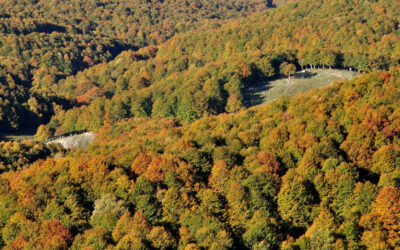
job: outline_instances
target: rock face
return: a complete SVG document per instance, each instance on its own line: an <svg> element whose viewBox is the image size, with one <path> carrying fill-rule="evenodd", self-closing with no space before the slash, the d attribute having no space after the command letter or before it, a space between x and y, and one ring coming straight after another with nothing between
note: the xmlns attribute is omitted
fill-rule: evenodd
<svg viewBox="0 0 400 250"><path fill-rule="evenodd" d="M60 143L64 148L69 149L74 149L83 148L91 144L93 141L95 134L91 132L87 132L78 135L74 135L60 138L47 142L46 144L56 143Z"/></svg>

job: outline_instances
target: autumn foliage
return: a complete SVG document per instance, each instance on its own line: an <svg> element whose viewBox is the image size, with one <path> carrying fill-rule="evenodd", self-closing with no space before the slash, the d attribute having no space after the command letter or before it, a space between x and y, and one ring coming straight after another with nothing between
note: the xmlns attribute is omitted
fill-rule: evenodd
<svg viewBox="0 0 400 250"><path fill-rule="evenodd" d="M4 171L0 177L1 233L3 246L13 248L118 248L194 249L205 248L222 249L236 247L247 249L256 248L296 248L305 249L365 247L392 249L399 247L399 169L400 155L398 121L400 73L394 69L386 73L376 72L292 98L283 97L263 107L253 108L236 113L202 118L186 126L175 118L134 118L103 126L99 131L93 145L84 150L67 152L66 156L33 163L26 162L16 171ZM4 148L8 150L12 144L5 144ZM349 100L349 92L356 94ZM29 144L24 147L38 147Z"/></svg>

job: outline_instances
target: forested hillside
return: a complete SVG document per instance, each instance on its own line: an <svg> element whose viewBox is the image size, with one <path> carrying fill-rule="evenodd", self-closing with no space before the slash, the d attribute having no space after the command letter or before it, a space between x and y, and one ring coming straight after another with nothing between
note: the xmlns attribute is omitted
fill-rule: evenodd
<svg viewBox="0 0 400 250"><path fill-rule="evenodd" d="M184 250L219 249L400 249L400 8L400 0L277 0L193 0L70 0L0 0L0 135L29 128L38 130L33 140L0 142L0 249L180 249ZM313 72L334 69L357 71L355 78L334 83L307 93L281 97L263 106L245 108L244 93L257 83L275 80L283 82L282 88L291 84L290 75L303 68L320 68L296 73L312 81ZM65 150L60 144L45 145L44 141L53 136L78 133L87 131L94 142L85 148Z"/></svg>
<svg viewBox="0 0 400 250"><path fill-rule="evenodd" d="M65 158L40 161L21 171L3 173L1 177L0 210L1 244L9 248L43 248L102 249L106 248L127 249L277 249L360 249L367 248L394 249L400 247L398 210L400 197L399 185L400 145L400 68L385 72L375 72L292 98L284 97L268 105L230 114L206 117L184 126L175 118L132 118L114 124L106 123L100 130L94 144L87 149L69 153Z"/></svg>
<svg viewBox="0 0 400 250"><path fill-rule="evenodd" d="M77 0L67 1L56 0L52 1L30 1L2 0L0 10L2 21L2 29L4 33L26 34L36 32L42 32L46 33L67 31L72 33L85 34L93 36L117 38L127 43L142 47L146 44L154 44L164 41L177 32L189 31L194 28L201 28L201 23L216 27L220 25L222 20L231 19L248 15L266 9L272 5L272 1L258 0L243 1L239 0L228 0L224 1L218 0L197 0L193 1L175 0L167 0L163 1L157 0L148 1L136 0L101 0L81 1ZM14 22L15 18L21 22Z"/></svg>
<svg viewBox="0 0 400 250"><path fill-rule="evenodd" d="M345 68L349 70L368 71L375 69L385 69L398 64L400 59L399 31L400 11L392 7L399 4L398 0L369 2L359 1L342 2L338 1L312 1L305 4L294 1L275 9L244 19L233 21L217 29L179 34L158 47L150 46L135 52L130 51L124 52L110 63L98 65L59 82L54 87L54 91L84 106L58 112L49 125L56 134L87 128L96 131L106 120L117 121L124 118L143 116L152 117L161 117L176 116L185 121L193 121L207 114L239 111L243 106L243 90L256 80L279 76L281 63L294 63L298 68L307 67Z"/></svg>
<svg viewBox="0 0 400 250"><path fill-rule="evenodd" d="M59 80L76 73L81 70L102 62L107 62L124 50L131 49L135 50L149 44L158 44L173 36L175 33L220 26L226 20L245 16L268 8L268 3L263 0L241 1L237 0L227 1L194 1L190 3L181 0L177 1L69 1L27 1L1 0L0 5L0 70L7 78L0 76L0 89L5 88L6 92L0 92L0 130L13 130L27 128L35 128L40 124L48 121L54 111L55 105L66 105L66 100L60 100L52 90ZM14 88L14 82L20 90L14 95L7 94L9 90ZM25 122L25 117L32 117L35 122L29 123ZM18 103L10 104L7 100L18 99Z"/></svg>

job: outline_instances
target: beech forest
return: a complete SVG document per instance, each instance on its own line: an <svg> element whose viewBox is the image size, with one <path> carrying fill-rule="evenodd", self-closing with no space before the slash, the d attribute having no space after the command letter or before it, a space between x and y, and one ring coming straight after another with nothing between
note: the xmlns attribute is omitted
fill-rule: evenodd
<svg viewBox="0 0 400 250"><path fill-rule="evenodd" d="M313 249L400 249L400 7L399 0L278 0L274 1L254 0L150 0L28 1L0 0L0 249L179 249L183 250L260 249L308 250ZM284 91L316 80L325 71L343 78L312 89L291 94ZM94 140L87 147L66 146L65 141L81 134L93 134ZM262 98L277 86L284 90L276 99L250 106L249 98ZM342 77L343 72L352 73L351 79ZM27 138L17 139L25 132L30 134Z"/></svg>

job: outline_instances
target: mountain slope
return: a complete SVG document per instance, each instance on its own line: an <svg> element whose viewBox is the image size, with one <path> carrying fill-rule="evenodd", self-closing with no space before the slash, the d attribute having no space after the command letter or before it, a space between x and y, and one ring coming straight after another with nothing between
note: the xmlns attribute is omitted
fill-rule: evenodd
<svg viewBox="0 0 400 250"><path fill-rule="evenodd" d="M108 64L102 64L59 82L54 91L79 102L91 105L59 113L50 124L51 128L59 133L88 128L95 131L102 125L106 114L114 121L123 118L138 116L167 117L176 116L184 120L192 121L206 114L215 114L227 111L238 111L243 105L243 90L257 79L280 76L279 67L284 62L295 63L299 67L332 67L363 71L378 69L385 69L398 64L400 59L399 34L400 14L392 7L399 4L397 0L368 2L354 0L347 3L339 1L314 1L303 4L293 1L276 9L244 19L233 21L217 29L179 34L158 47L148 47L137 52L125 52Z"/></svg>
<svg viewBox="0 0 400 250"><path fill-rule="evenodd" d="M130 248L139 246L143 248L227 248L250 249L254 247L316 249L327 247L342 248L375 246L379 245L389 249L398 247L399 238L395 228L397 224L387 224L388 219L396 223L400 194L398 187L400 152L399 138L400 82L399 68L388 72L375 72L347 81L291 98L281 98L270 104L235 113L203 118L189 125L181 126L177 119L159 119L137 118L106 125L101 129L93 145L87 149L71 153L65 158L38 162L23 171L4 173L0 178L2 212L1 221L3 244L7 246L70 246L74 249L99 246L105 247Z"/></svg>
<svg viewBox="0 0 400 250"><path fill-rule="evenodd" d="M0 67L5 69L3 74L12 76L15 84L19 85L23 90L23 97L18 97L26 100L12 105L0 99L0 128L4 131L36 128L41 123L48 122L56 105L63 105L68 101L57 98L58 93L52 93L52 89L57 81L84 69L103 62L107 62L123 51L129 49L135 50L149 44L158 44L171 37L176 33L209 27L217 27L228 20L246 16L268 8L267 3L261 0L243 1L234 0L230 1L211 1L203 0L190 3L181 0L175 1L100 1L96 0L92 1L27 1L1 0L0 5ZM46 108L34 107L30 103L28 111L25 104L30 97L41 101ZM24 122L27 114L34 117L37 122L30 123ZM8 88L9 81L0 79L1 88ZM12 121L1 117L13 116ZM14 97L7 95L3 99L14 99Z"/></svg>

